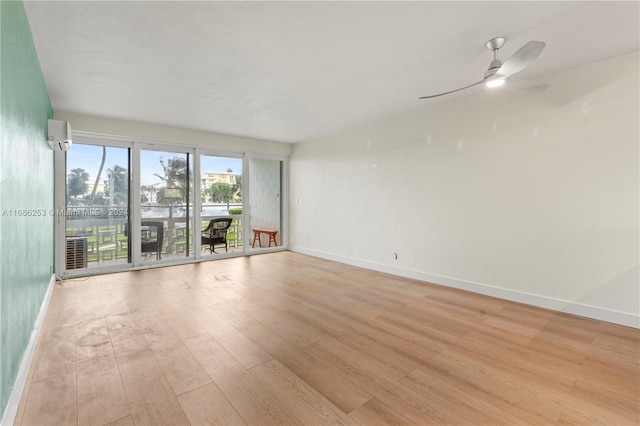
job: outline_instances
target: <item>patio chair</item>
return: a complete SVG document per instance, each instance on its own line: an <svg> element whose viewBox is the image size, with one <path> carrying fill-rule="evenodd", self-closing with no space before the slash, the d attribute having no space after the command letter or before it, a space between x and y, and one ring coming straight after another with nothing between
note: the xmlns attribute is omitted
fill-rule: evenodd
<svg viewBox="0 0 640 426"><path fill-rule="evenodd" d="M217 218L210 221L206 229L203 230L201 236L201 242L202 246L209 245L210 251L211 253L215 253L215 245L224 244L225 246L225 251L228 252L228 245L226 237L227 236L227 232L234 218Z"/></svg>
<svg viewBox="0 0 640 426"><path fill-rule="evenodd" d="M140 226L144 227L155 228L150 230L150 239L143 238L141 246L141 253L156 253L156 259L159 260L161 259L161 254L163 245L164 227L164 222L142 221ZM153 238L155 235L155 239Z"/></svg>
<svg viewBox="0 0 640 426"><path fill-rule="evenodd" d="M156 259L160 261L163 244L164 230L164 222L145 221L141 221L141 227L151 228L147 230L143 230L141 245L141 253L156 253ZM125 236L128 236L128 224L125 223L123 232Z"/></svg>

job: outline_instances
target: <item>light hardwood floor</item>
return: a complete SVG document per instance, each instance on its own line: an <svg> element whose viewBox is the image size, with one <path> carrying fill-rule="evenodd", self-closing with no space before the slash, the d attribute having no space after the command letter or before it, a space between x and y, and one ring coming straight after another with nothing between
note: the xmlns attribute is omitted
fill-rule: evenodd
<svg viewBox="0 0 640 426"><path fill-rule="evenodd" d="M17 417L17 424L140 425L171 424L292 425L473 424L497 425L639 424L640 375L639 368L640 330L573 316L357 268L290 252L279 253L101 276L56 285Z"/></svg>

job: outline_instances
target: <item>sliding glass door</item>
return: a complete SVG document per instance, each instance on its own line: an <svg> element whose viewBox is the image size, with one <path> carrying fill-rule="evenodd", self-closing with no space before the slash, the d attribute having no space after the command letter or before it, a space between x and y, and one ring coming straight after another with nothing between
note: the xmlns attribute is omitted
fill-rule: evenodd
<svg viewBox="0 0 640 426"><path fill-rule="evenodd" d="M76 143L67 154L65 171L66 185L64 210L58 209L59 214L64 216L64 245L65 269L70 270L129 264L131 260L129 239L126 232L129 220L129 178L130 148L101 145L102 146Z"/></svg>
<svg viewBox="0 0 640 426"><path fill-rule="evenodd" d="M56 271L61 278L124 270L162 264L174 264L207 259L214 259L280 249L286 246L286 159L156 143L138 142L79 133L74 135L74 146L67 152L56 152Z"/></svg>
<svg viewBox="0 0 640 426"><path fill-rule="evenodd" d="M144 149L140 149L140 220L141 264L146 264L193 257L193 171L191 165L192 157L189 153Z"/></svg>
<svg viewBox="0 0 640 426"><path fill-rule="evenodd" d="M241 157L220 156L202 154L200 158L200 203L201 237L201 256L219 256L224 253L243 253L243 229L242 222L243 208L242 165L243 161Z"/></svg>

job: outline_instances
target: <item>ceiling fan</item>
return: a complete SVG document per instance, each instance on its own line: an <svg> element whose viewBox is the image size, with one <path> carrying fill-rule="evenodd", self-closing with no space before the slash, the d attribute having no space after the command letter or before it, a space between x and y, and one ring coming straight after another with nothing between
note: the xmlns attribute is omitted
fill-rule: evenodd
<svg viewBox="0 0 640 426"><path fill-rule="evenodd" d="M504 86L505 88L517 93L537 93L546 89L548 84L539 82L514 78L512 76L520 72L532 64L539 55L545 46L545 43L540 41L530 41L525 44L508 59L503 64L497 57L497 52L506 43L506 38L502 37L497 37L486 42L486 47L493 52L494 58L485 74L483 79L475 83L457 89L434 95L420 97L419 99L427 99L445 95L473 87L484 83L488 87L493 87Z"/></svg>

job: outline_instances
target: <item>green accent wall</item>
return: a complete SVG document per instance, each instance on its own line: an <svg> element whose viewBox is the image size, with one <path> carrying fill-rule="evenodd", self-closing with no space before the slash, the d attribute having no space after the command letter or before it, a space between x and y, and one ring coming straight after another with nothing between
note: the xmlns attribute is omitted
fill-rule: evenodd
<svg viewBox="0 0 640 426"><path fill-rule="evenodd" d="M4 415L26 349L51 278L54 259L54 217L49 213L54 207L54 155L47 142L47 120L53 116L51 105L22 1L0 1L0 230L0 418Z"/></svg>

